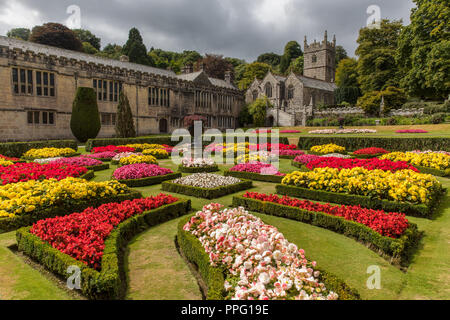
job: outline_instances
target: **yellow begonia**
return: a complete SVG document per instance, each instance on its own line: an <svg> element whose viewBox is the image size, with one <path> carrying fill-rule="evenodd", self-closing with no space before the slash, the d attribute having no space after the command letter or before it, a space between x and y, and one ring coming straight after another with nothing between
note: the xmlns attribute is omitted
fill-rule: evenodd
<svg viewBox="0 0 450 320"><path fill-rule="evenodd" d="M450 168L450 156L442 153L424 153L400 152L394 152L382 156L380 159L387 159L393 161L404 161L409 163L414 166L419 166L441 170L445 170Z"/></svg>
<svg viewBox="0 0 450 320"><path fill-rule="evenodd" d="M442 186L434 176L427 174L418 173L411 170L402 170L394 172L379 170L369 170L358 167L356 168L339 170L335 168L317 168L309 172L302 172L296 171L286 175L281 184L292 185L307 188L314 190L320 190L339 193L344 193L368 196L379 199L396 200L396 201L427 204L431 201L434 194L442 189Z"/></svg>
<svg viewBox="0 0 450 320"><path fill-rule="evenodd" d="M165 158L169 157L169 153L164 149L146 149L142 151L143 155L151 155L156 157L157 158Z"/></svg>
<svg viewBox="0 0 450 320"><path fill-rule="evenodd" d="M341 153L345 153L346 150L345 147L340 146L335 144L325 144L327 145L323 145L313 146L310 150L310 151L321 154Z"/></svg>
<svg viewBox="0 0 450 320"><path fill-rule="evenodd" d="M257 161L260 162L267 162L269 159L270 158L262 154L255 153L253 154L249 154L241 155L236 158L236 162L239 164L253 162Z"/></svg>
<svg viewBox="0 0 450 320"><path fill-rule="evenodd" d="M157 164L157 160L154 156L148 155L132 155L128 157L121 158L119 162L120 165L128 165L140 163L155 164Z"/></svg>
<svg viewBox="0 0 450 320"><path fill-rule="evenodd" d="M164 149L166 148L162 145L158 144L152 144L145 143L141 144L129 144L121 146L123 147L130 147L135 149L135 151L140 152L147 149Z"/></svg>
<svg viewBox="0 0 450 320"><path fill-rule="evenodd" d="M95 198L115 195L128 192L129 188L125 185L121 184L116 181L92 182L80 179L70 177L59 181L54 179L39 181L33 180L0 186L0 218L5 217L11 217L22 214L44 209L50 207L68 203L72 203L77 200L87 200Z"/></svg>
<svg viewBox="0 0 450 320"><path fill-rule="evenodd" d="M31 159L37 159L48 158L61 157L74 155L76 152L76 150L69 148L42 148L40 149L31 149L26 152L23 156L23 157Z"/></svg>
<svg viewBox="0 0 450 320"><path fill-rule="evenodd" d="M0 166L4 166L5 167L11 165L15 164L14 163L10 161L5 160L1 158L0 159Z"/></svg>

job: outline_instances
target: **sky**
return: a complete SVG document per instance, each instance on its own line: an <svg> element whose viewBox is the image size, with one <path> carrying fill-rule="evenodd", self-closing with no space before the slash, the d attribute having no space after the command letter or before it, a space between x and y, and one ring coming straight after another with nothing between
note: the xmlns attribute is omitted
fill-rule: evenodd
<svg viewBox="0 0 450 320"><path fill-rule="evenodd" d="M102 39L102 46L111 43L124 44L128 37L128 30L136 26L140 31L148 50L152 47L172 51L195 50L201 53L213 53L253 61L262 53L273 52L281 54L287 41L296 40L303 46L303 41L305 34L310 42L323 39L324 31L328 30L329 41L336 35L338 45L342 45L350 56L354 56L359 29L366 26L368 20L379 17L383 19L402 19L405 24L409 24L410 11L415 5L411 0L257 0L46 0L0 0L0 35L5 35L9 29L17 27L31 27L48 22L57 22L89 30ZM79 10L67 10L71 6L78 6ZM367 11L369 7L374 5L379 9Z"/></svg>

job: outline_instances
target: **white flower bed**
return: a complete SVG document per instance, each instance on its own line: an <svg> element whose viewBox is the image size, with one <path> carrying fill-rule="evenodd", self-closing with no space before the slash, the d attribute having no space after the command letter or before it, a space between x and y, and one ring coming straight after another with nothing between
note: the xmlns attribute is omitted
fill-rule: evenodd
<svg viewBox="0 0 450 320"><path fill-rule="evenodd" d="M205 173L197 173L177 179L172 182L178 184L196 187L203 188L213 188L231 185L236 184L241 182L241 180L237 178L229 176L227 177L215 174Z"/></svg>
<svg viewBox="0 0 450 320"><path fill-rule="evenodd" d="M321 130L317 130L309 131L310 134L356 134L373 133L377 133L377 130L373 129L323 129Z"/></svg>
<svg viewBox="0 0 450 320"><path fill-rule="evenodd" d="M51 157L53 158L49 158L35 159L34 162L36 163L43 164L47 164L53 161L59 160L63 158L61 157Z"/></svg>
<svg viewBox="0 0 450 320"><path fill-rule="evenodd" d="M128 152L122 152L124 153L119 153L111 159L113 160L111 161L120 161L120 159L128 157L134 155L142 155L142 153Z"/></svg>
<svg viewBox="0 0 450 320"><path fill-rule="evenodd" d="M321 156L324 157L335 157L337 158L348 159L352 157L350 155L346 155L335 153L330 153L332 154L328 154Z"/></svg>
<svg viewBox="0 0 450 320"><path fill-rule="evenodd" d="M213 203L206 206L200 211L184 226L184 230L193 234L201 243L209 257L211 266L225 266L227 271L224 287L228 294L227 298L231 299L248 300L258 299L265 300L271 299L334 300L338 298L337 294L329 290L318 280L319 272L313 270L317 263L306 260L304 249L298 249L296 245L288 242L285 238L275 227L264 224L262 220L250 214L242 208L220 210L222 205Z"/></svg>
<svg viewBox="0 0 450 320"><path fill-rule="evenodd" d="M192 168L199 168L210 167L214 165L215 165L215 163L213 159L201 158L193 158L195 159L189 158L183 158L181 162L181 163L183 167Z"/></svg>

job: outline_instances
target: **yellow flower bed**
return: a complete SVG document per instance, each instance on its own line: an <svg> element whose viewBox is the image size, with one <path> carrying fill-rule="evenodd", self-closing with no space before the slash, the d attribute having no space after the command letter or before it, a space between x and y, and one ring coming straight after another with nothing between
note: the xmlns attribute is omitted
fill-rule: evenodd
<svg viewBox="0 0 450 320"><path fill-rule="evenodd" d="M128 157L121 158L119 162L120 165L128 165L140 163L155 164L157 164L157 160L154 156L148 155L132 155Z"/></svg>
<svg viewBox="0 0 450 320"><path fill-rule="evenodd" d="M122 147L129 147L134 148L136 152L142 152L143 150L150 149L165 149L165 147L159 144L151 144L146 143L142 144L132 144L122 145Z"/></svg>
<svg viewBox="0 0 450 320"><path fill-rule="evenodd" d="M164 149L146 149L142 151L143 155L150 155L155 157L158 159L162 159L167 158L169 157L169 153Z"/></svg>
<svg viewBox="0 0 450 320"><path fill-rule="evenodd" d="M37 159L48 158L61 157L70 156L76 153L76 150L69 148L43 148L39 149L31 149L24 153L23 157L31 159Z"/></svg>
<svg viewBox="0 0 450 320"><path fill-rule="evenodd" d="M267 162L269 159L269 157L265 155L256 153L254 154L249 154L241 155L236 158L236 162L239 164L253 162L257 161L260 162Z"/></svg>
<svg viewBox="0 0 450 320"><path fill-rule="evenodd" d="M80 179L70 177L59 181L53 179L40 181L30 180L26 182L22 182L0 186L0 218L9 217L29 213L33 211L63 204L72 203L78 200L86 200L95 198L112 196L128 192L129 188L125 185L121 184L116 181L92 182Z"/></svg>
<svg viewBox="0 0 450 320"><path fill-rule="evenodd" d="M8 161L4 159L0 158L0 166L4 166L5 167L11 165L15 164L14 163L10 161Z"/></svg>
<svg viewBox="0 0 450 320"><path fill-rule="evenodd" d="M450 168L450 156L440 153L424 153L420 154L409 152L394 152L382 156L380 159L387 159L393 161L405 161L409 163L414 166L419 166L441 170L445 170Z"/></svg>
<svg viewBox="0 0 450 320"><path fill-rule="evenodd" d="M340 146L335 144L325 144L327 145L322 145L314 146L309 150L312 152L322 154L341 153L345 153L346 150L345 147Z"/></svg>
<svg viewBox="0 0 450 320"><path fill-rule="evenodd" d="M344 193L368 196L379 199L393 200L403 202L410 202L416 204L425 204L429 203L436 192L442 189L442 187L438 180L432 175L417 173L411 170L401 170L394 173L389 171L377 170L368 170L358 167L351 169L317 168L309 172L302 172L296 171L287 175L282 181L282 184L308 188L312 190L320 190L339 193Z"/></svg>

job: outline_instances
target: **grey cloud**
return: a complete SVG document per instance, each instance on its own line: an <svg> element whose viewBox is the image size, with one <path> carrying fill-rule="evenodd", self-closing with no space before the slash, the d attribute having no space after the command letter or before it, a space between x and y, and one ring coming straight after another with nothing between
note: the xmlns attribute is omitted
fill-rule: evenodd
<svg viewBox="0 0 450 320"><path fill-rule="evenodd" d="M112 42L121 44L125 42L130 28L135 26L139 29L148 48L152 47L175 51L188 50L197 50L203 53L219 53L252 61L261 53L271 51L281 53L286 42L292 40L296 40L303 45L303 38L306 34L309 40L322 39L324 30L327 29L330 37L336 33L338 43L344 46L350 55L354 54L359 29L365 25L367 17L366 10L370 4L380 5L382 18L403 19L405 23L409 23L409 14L413 4L411 0L379 0L376 4L371 0L290 0L286 6L286 16L276 25L265 23L252 14L262 4L262 0L116 0L109 1L103 0L14 0L27 8L39 11L42 22L54 21L63 23L67 17L66 8L73 3L80 6L82 14L82 27L87 28L102 38L102 45ZM0 34L4 34L12 27L0 21ZM4 8L9 0L0 0L0 14ZM280 0L271 0L278 4Z"/></svg>

